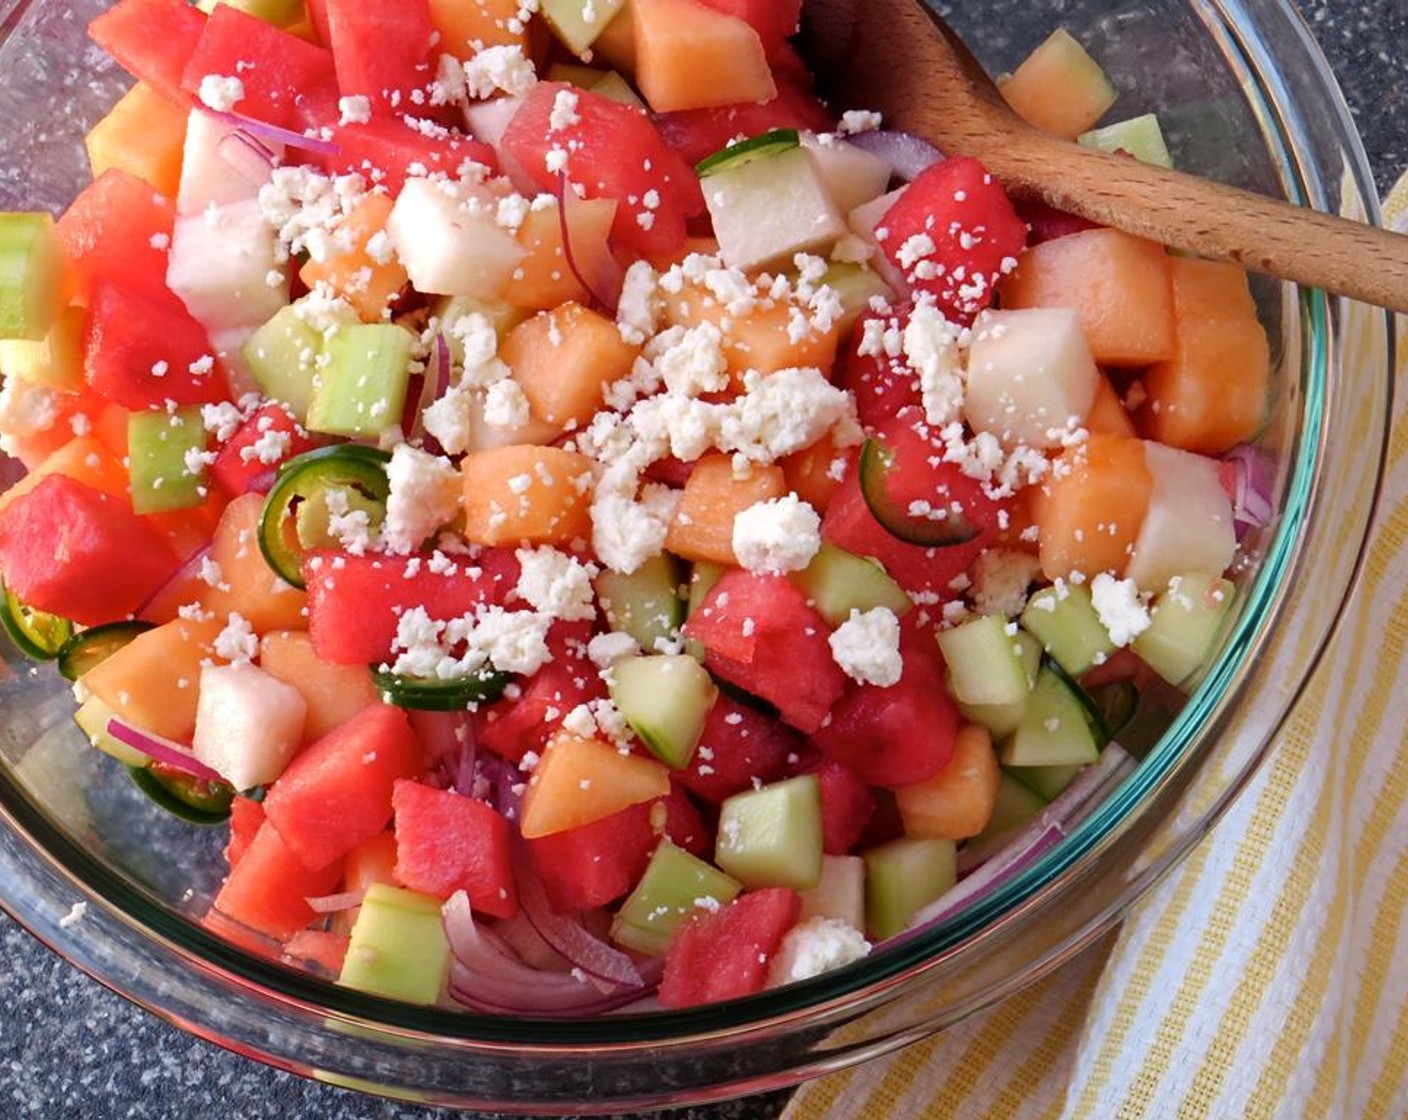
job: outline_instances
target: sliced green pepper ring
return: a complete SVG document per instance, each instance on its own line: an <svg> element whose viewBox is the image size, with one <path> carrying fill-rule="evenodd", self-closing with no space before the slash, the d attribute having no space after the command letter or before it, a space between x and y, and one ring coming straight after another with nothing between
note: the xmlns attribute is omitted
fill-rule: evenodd
<svg viewBox="0 0 1408 1120"><path fill-rule="evenodd" d="M1042 663L1078 702L1083 710L1099 747L1103 750L1113 737L1113 729L1108 720L1106 707L1066 672L1054 658L1046 657Z"/></svg>
<svg viewBox="0 0 1408 1120"><path fill-rule="evenodd" d="M89 628L72 635L63 645L57 655L58 670L66 678L75 682L90 670L123 647L140 634L152 628L152 624L136 620L104 624Z"/></svg>
<svg viewBox="0 0 1408 1120"><path fill-rule="evenodd" d="M129 776L142 792L161 808L175 816L190 823L208 826L220 824L228 819L235 792L227 783L198 778L173 767L153 763L146 767L128 767Z"/></svg>
<svg viewBox="0 0 1408 1120"><path fill-rule="evenodd" d="M384 702L401 708L430 711L464 711L472 704L493 702L501 697L512 678L511 674L485 669L471 676L443 679L406 676L372 667L373 680Z"/></svg>
<svg viewBox="0 0 1408 1120"><path fill-rule="evenodd" d="M888 483L897 466L895 452L881 440L873 437L865 440L859 462L859 481L862 497L875 520L892 535L906 543L928 548L953 546L968 542L980 534L980 528L961 511L947 510L942 518L918 515L900 507L888 491Z"/></svg>
<svg viewBox="0 0 1408 1120"><path fill-rule="evenodd" d="M23 655L36 660L53 660L73 634L73 624L67 618L33 609L22 603L6 587L0 607L0 623Z"/></svg>
<svg viewBox="0 0 1408 1120"><path fill-rule="evenodd" d="M702 179L727 170L739 168L756 160L779 154L800 147L800 137L797 129L779 128L728 146L708 156L696 165L696 172Z"/></svg>
<svg viewBox="0 0 1408 1120"><path fill-rule="evenodd" d="M384 507L390 489L386 469L391 457L386 451L364 445L345 443L313 450L295 457L283 465L265 502L260 521L259 544L267 564L284 581L297 588L305 588L301 567L305 550L297 535L296 516L299 506L338 489L355 491L376 505Z"/></svg>

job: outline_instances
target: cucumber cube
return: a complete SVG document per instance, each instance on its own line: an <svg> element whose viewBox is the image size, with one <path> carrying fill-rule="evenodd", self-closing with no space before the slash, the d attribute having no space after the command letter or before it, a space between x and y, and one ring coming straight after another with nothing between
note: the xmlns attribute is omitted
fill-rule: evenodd
<svg viewBox="0 0 1408 1120"><path fill-rule="evenodd" d="M635 888L618 909L611 928L611 938L624 947L650 955L663 955L680 923L697 909L717 907L731 902L743 889L738 881L666 840L662 840Z"/></svg>
<svg viewBox="0 0 1408 1120"><path fill-rule="evenodd" d="M632 573L624 574L606 570L597 577L596 588L601 605L611 628L628 634L646 651L655 650L657 641L672 641L678 637L678 630L684 619L684 603L679 594L682 578L679 562L669 554L661 553L649 559Z"/></svg>
<svg viewBox="0 0 1408 1120"><path fill-rule="evenodd" d="M879 274L866 265L846 262L833 262L822 279L822 285L831 288L840 300L844 312L838 321L844 338L856 321L869 310L872 298L879 297L888 301L894 299L894 291Z"/></svg>
<svg viewBox="0 0 1408 1120"><path fill-rule="evenodd" d="M1077 141L1084 146L1107 152L1124 152L1143 162L1166 168L1172 168L1173 164L1157 115L1150 113L1082 133Z"/></svg>
<svg viewBox="0 0 1408 1120"><path fill-rule="evenodd" d="M207 437L198 406L170 412L154 410L129 413L128 421L128 442L133 510L139 514L189 508L200 504L207 492L206 473L202 465L195 471L190 470L192 454L204 451Z"/></svg>
<svg viewBox="0 0 1408 1120"><path fill-rule="evenodd" d="M647 107L627 81L617 71L609 71L591 86L591 91L602 97L615 102L636 107L644 111Z"/></svg>
<svg viewBox="0 0 1408 1120"><path fill-rule="evenodd" d="M948 666L954 697L962 703L985 705L1005 705L1018 703L1026 697L1030 689L1024 660L1025 652L1017 637L1018 631L1008 632L1010 624L1002 615L988 615L971 620L936 635Z"/></svg>
<svg viewBox="0 0 1408 1120"><path fill-rule="evenodd" d="M749 888L786 887L803 890L817 886L821 875L823 850L820 787L815 774L807 774L730 796L721 806L715 856L717 865Z"/></svg>
<svg viewBox="0 0 1408 1120"><path fill-rule="evenodd" d="M412 334L393 323L358 324L340 328L323 346L328 360L313 388L307 415L307 426L310 430L349 437L375 437L400 422L406 395L413 344Z"/></svg>
<svg viewBox="0 0 1408 1120"><path fill-rule="evenodd" d="M60 309L63 283L64 258L52 216L45 212L31 213L0 213L0 338L39 341L44 339Z"/></svg>
<svg viewBox="0 0 1408 1120"><path fill-rule="evenodd" d="M83 342L84 308L70 307L59 313L49 331L42 340L0 339L0 375L17 377L30 382L61 391L76 392L84 385Z"/></svg>
<svg viewBox="0 0 1408 1120"><path fill-rule="evenodd" d="M700 662L688 655L654 655L623 659L611 668L610 697L636 733L659 759L674 770L687 766L700 740L708 714L718 696L718 688Z"/></svg>
<svg viewBox="0 0 1408 1120"><path fill-rule="evenodd" d="M992 815L984 831L970 842L975 845L989 842L1013 832L1033 819L1045 809L1047 801L1010 772L1003 771Z"/></svg>
<svg viewBox="0 0 1408 1120"><path fill-rule="evenodd" d="M1098 760L1099 749L1086 707L1068 684L1048 668L1042 668L1022 718L1014 732L1002 745L999 756L1002 765L1012 767L1088 764Z"/></svg>
<svg viewBox="0 0 1408 1120"><path fill-rule="evenodd" d="M443 928L440 901L430 896L377 883L368 888L351 933L349 946L338 984L355 990L421 1005L432 1005L437 1001L448 977L451 950Z"/></svg>
<svg viewBox="0 0 1408 1120"><path fill-rule="evenodd" d="M1015 731L1026 710L1030 694L1024 696L1018 701L1006 704L967 704L959 701L957 705L961 714L966 721L978 724L986 728L994 739L1002 739ZM953 691L950 683L949 692Z"/></svg>
<svg viewBox="0 0 1408 1120"><path fill-rule="evenodd" d="M905 838L896 839L864 853L866 873L866 918L868 931L873 939L879 941L905 931L914 914L957 885L956 846L952 840Z"/></svg>
<svg viewBox="0 0 1408 1120"><path fill-rule="evenodd" d="M1168 589L1159 596L1152 608L1150 626L1131 643L1134 652L1169 683L1182 687L1206 665L1215 650L1226 618L1235 599L1236 589L1229 581L1200 574L1188 574L1171 579Z"/></svg>
<svg viewBox="0 0 1408 1120"><path fill-rule="evenodd" d="M800 892L802 906L799 922L818 917L830 918L846 922L854 928L863 931L865 927L865 860L859 856L839 856L823 855L820 878L816 886Z"/></svg>
<svg viewBox="0 0 1408 1120"><path fill-rule="evenodd" d="M1047 587L1031 597L1021 617L1022 626L1039 640L1051 657L1072 677L1078 677L1105 660L1116 648L1094 607L1088 585L1063 584L1059 587Z"/></svg>
<svg viewBox="0 0 1408 1120"><path fill-rule="evenodd" d="M323 334L303 318L298 303L283 307L252 335L242 348L242 357L265 396L284 402L301 424L306 420L323 344Z"/></svg>
<svg viewBox="0 0 1408 1120"><path fill-rule="evenodd" d="M626 0L593 0L593 4L585 4L580 0L540 0L539 10L558 40L574 54L580 56L585 53L625 5Z"/></svg>
<svg viewBox="0 0 1408 1120"><path fill-rule="evenodd" d="M911 599L878 564L824 542L807 567L789 576L790 582L805 594L829 625L835 628L848 620L852 610L864 612L877 607L888 608L899 617L914 607Z"/></svg>

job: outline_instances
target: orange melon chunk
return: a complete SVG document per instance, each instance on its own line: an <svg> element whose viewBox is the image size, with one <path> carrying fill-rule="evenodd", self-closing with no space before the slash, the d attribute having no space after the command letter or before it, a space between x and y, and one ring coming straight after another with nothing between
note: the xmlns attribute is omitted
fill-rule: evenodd
<svg viewBox="0 0 1408 1120"><path fill-rule="evenodd" d="M975 836L984 830L992 816L1001 780L1001 770L987 729L978 725L966 725L957 734L953 755L939 772L926 781L896 789L895 795L906 836L958 841Z"/></svg>
<svg viewBox="0 0 1408 1120"><path fill-rule="evenodd" d="M1173 357L1175 341L1172 285L1168 255L1160 245L1112 229L1092 229L1044 242L1022 253L1017 271L1002 282L1000 296L1004 308L1065 307L1074 308L1097 363L1116 366L1141 366Z"/></svg>
<svg viewBox="0 0 1408 1120"><path fill-rule="evenodd" d="M1049 476L1034 494L1033 511L1039 534L1039 553L1042 569L1047 578L1070 578L1074 572L1089 578L1104 571L1122 576L1149 505L1154 480L1145 463L1143 441L1125 436L1092 434L1086 442L1066 450L1058 457Z"/></svg>
<svg viewBox="0 0 1408 1120"><path fill-rule="evenodd" d="M847 465L857 449L838 450L831 435L827 434L811 446L779 460L788 488L809 504L819 513L824 514L832 498L840 486Z"/></svg>
<svg viewBox="0 0 1408 1120"><path fill-rule="evenodd" d="M689 560L737 565L732 542L734 520L740 512L759 502L785 496L788 492L786 477L781 466L755 467L744 477L735 479L730 456L712 455L699 460L690 475L667 534L666 549Z"/></svg>
<svg viewBox="0 0 1408 1120"><path fill-rule="evenodd" d="M1025 60L1014 73L998 83L1003 97L1017 114L1037 129L1072 140L1091 128L1116 100L1116 90L1100 67L1071 35L1063 29L1058 29Z"/></svg>
<svg viewBox="0 0 1408 1120"><path fill-rule="evenodd" d="M534 414L553 425L569 427L585 424L602 406L604 388L629 375L640 349L625 342L614 322L576 303L568 303L549 311L544 311L514 328L504 339L500 354L528 399Z"/></svg>
<svg viewBox="0 0 1408 1120"><path fill-rule="evenodd" d="M258 529L263 503L262 495L250 493L234 499L226 507L215 530L209 556L220 572L216 586L205 586L200 595L201 606L222 618L236 612L245 618L255 632L261 634L275 630L307 630L306 593L283 582L268 566L259 547Z"/></svg>
<svg viewBox="0 0 1408 1120"><path fill-rule="evenodd" d="M369 670L364 666L329 663L317 657L307 631L274 631L262 635L259 650L259 664L266 672L296 688L307 705L304 736L307 741L316 741L379 698Z"/></svg>
<svg viewBox="0 0 1408 1120"><path fill-rule="evenodd" d="M379 322L384 319L387 308L408 282L408 276L384 236L387 220L395 203L392 197L381 192L366 195L344 219L331 243L334 247L325 260L309 259L300 270L300 279L310 289L321 283L327 284L335 294L347 300L364 322Z"/></svg>
<svg viewBox="0 0 1408 1120"><path fill-rule="evenodd" d="M1265 419L1270 373L1270 350L1266 332L1258 320L1244 270L1234 264L1175 258L1172 263L1177 348L1169 360L1152 365L1142 381L1146 396L1136 414L1136 424L1142 435L1177 448L1213 457L1255 436Z"/></svg>
<svg viewBox="0 0 1408 1120"><path fill-rule="evenodd" d="M179 618L141 634L85 674L81 680L86 689L125 720L138 727L169 739L189 744L195 725L202 662L218 658L213 648L224 624L223 619L191 620Z"/></svg>
<svg viewBox="0 0 1408 1120"><path fill-rule="evenodd" d="M116 458L92 434L71 439L54 451L25 476L0 496L0 511L33 488L48 475L59 474L111 495L126 498L129 482L127 471Z"/></svg>
<svg viewBox="0 0 1408 1120"><path fill-rule="evenodd" d="M466 455L461 466L463 484L464 536L468 541L496 546L521 543L570 545L591 539L590 504L594 477L592 461L583 455L551 447L513 445Z"/></svg>
<svg viewBox="0 0 1408 1120"><path fill-rule="evenodd" d="M658 113L771 100L778 94L761 40L754 29L742 19L720 12L694 0L633 0L636 84L652 110Z"/></svg>
<svg viewBox="0 0 1408 1120"><path fill-rule="evenodd" d="M632 0L625 0L625 3L592 44L593 59L628 77L633 76L636 68L635 24Z"/></svg>
<svg viewBox="0 0 1408 1120"><path fill-rule="evenodd" d="M516 237L527 253L519 263L501 294L504 300L518 307L533 309L549 309L570 301L588 303L591 295L570 267L566 258L559 206L553 205L529 210ZM587 277L594 277L602 270L599 263L609 257L608 236L615 216L616 202L611 199L578 200L569 208L573 259Z"/></svg>
<svg viewBox="0 0 1408 1120"><path fill-rule="evenodd" d="M548 835L597 821L628 807L666 796L670 791L669 770L657 761L623 752L609 743L560 731L550 739L532 775L522 801L521 832L526 840Z"/></svg>
<svg viewBox="0 0 1408 1120"><path fill-rule="evenodd" d="M436 50L461 59L474 57L479 48L499 46L527 46L526 29L518 14L522 6L521 0L428 0L432 24L441 35Z"/></svg>
<svg viewBox="0 0 1408 1120"><path fill-rule="evenodd" d="M144 180L162 194L174 198L178 191L188 115L183 108L142 82L137 82L85 136L85 144L94 180L111 168L118 168Z"/></svg>
<svg viewBox="0 0 1408 1120"><path fill-rule="evenodd" d="M1094 401L1084 421L1084 427L1090 432L1126 436L1136 436L1134 424L1108 377L1102 373L1098 383Z"/></svg>

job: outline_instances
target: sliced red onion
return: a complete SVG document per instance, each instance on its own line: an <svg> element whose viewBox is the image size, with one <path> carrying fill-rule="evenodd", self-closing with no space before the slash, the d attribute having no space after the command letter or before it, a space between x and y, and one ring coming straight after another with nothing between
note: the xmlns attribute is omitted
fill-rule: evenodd
<svg viewBox="0 0 1408 1120"><path fill-rule="evenodd" d="M423 419L425 411L449 392L453 373L453 363L448 341L443 332L438 332L433 350L425 371L421 378L419 392L410 396L407 405L407 415L403 417L403 426L409 439L423 438L427 445L427 449L437 454L441 450L437 441L425 433Z"/></svg>
<svg viewBox="0 0 1408 1120"><path fill-rule="evenodd" d="M888 163L897 177L906 181L913 180L924 170L945 158L943 152L927 141L909 133L885 130L864 131L845 137L848 142L879 157Z"/></svg>
<svg viewBox="0 0 1408 1120"><path fill-rule="evenodd" d="M109 720L106 731L115 739L155 760L207 781L224 781L220 774L194 757L189 748L132 726L119 718L114 717Z"/></svg>
<svg viewBox="0 0 1408 1120"><path fill-rule="evenodd" d="M212 546L206 545L195 552L162 584L133 612L139 619L154 602L158 601L174 588L198 577L203 563L210 553Z"/></svg>
<svg viewBox="0 0 1408 1120"><path fill-rule="evenodd" d="M511 821L517 819L526 780L522 772L496 755L486 754L478 762L478 773L492 788L491 802L500 813Z"/></svg>
<svg viewBox="0 0 1408 1120"><path fill-rule="evenodd" d="M619 986L642 987L644 982L632 959L594 936L576 919L556 913L552 908L543 885L524 860L519 860L517 883L522 912L545 942L574 966L594 980L606 993Z"/></svg>
<svg viewBox="0 0 1408 1120"><path fill-rule="evenodd" d="M558 212L565 260L570 270L590 295L594 303L614 317L616 313L616 294L620 288L620 276L607 275L607 254L602 257L600 275L588 276L585 269L580 267L572 245L573 214L583 201L567 180L565 172L558 172L557 184Z"/></svg>
<svg viewBox="0 0 1408 1120"><path fill-rule="evenodd" d="M521 910L513 919L498 922L495 926L495 931L522 962L534 968L545 971L569 972L574 966L548 944Z"/></svg>
<svg viewBox="0 0 1408 1120"><path fill-rule="evenodd" d="M277 126L237 113L204 108L205 112L227 124L240 129L258 139L281 144L318 154L334 156L340 153L340 148L336 143Z"/></svg>
<svg viewBox="0 0 1408 1120"><path fill-rule="evenodd" d="M312 910L321 914L329 914L345 911L361 905L365 898L365 890L359 890L324 896L308 897L304 900Z"/></svg>
<svg viewBox="0 0 1408 1120"><path fill-rule="evenodd" d="M272 169L277 163L277 154L256 137L250 135L241 128L237 128L219 142L217 150L220 157L251 184L262 184L268 180Z"/></svg>
<svg viewBox="0 0 1408 1120"><path fill-rule="evenodd" d="M1234 448L1223 457L1223 462L1232 470L1232 498L1234 509L1234 521L1239 537L1248 529L1270 525L1275 516L1275 508L1272 496L1274 487L1274 468L1269 458L1253 446L1244 444Z"/></svg>

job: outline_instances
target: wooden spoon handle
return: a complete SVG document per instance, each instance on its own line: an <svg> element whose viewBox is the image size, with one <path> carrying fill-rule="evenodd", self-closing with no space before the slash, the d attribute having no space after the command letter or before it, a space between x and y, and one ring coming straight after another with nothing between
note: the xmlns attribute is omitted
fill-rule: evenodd
<svg viewBox="0 0 1408 1120"><path fill-rule="evenodd" d="M990 171L1007 185L1018 186L1057 207L1097 222L1210 258L1234 261L1252 271L1266 273L1400 312L1408 311L1408 237L1188 175L1035 134L1021 143L985 152Z"/></svg>

